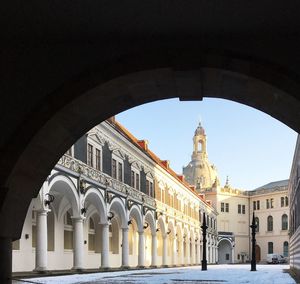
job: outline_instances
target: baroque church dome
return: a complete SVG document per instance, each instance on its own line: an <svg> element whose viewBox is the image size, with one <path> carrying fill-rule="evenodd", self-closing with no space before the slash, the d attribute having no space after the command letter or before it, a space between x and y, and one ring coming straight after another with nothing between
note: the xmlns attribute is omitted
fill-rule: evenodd
<svg viewBox="0 0 300 284"><path fill-rule="evenodd" d="M207 153L206 148L206 143L207 141L205 131L200 122L195 131L193 139L193 148L192 159L186 167L183 167L183 174L186 180L191 184L196 186L197 191L202 191L206 189L210 189L219 183L218 177L217 175L217 171L214 165L209 162Z"/></svg>

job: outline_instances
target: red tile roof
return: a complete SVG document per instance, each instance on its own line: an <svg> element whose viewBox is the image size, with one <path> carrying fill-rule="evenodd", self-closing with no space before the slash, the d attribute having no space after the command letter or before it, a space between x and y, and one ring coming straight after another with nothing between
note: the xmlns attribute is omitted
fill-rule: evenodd
<svg viewBox="0 0 300 284"><path fill-rule="evenodd" d="M166 171L183 185L198 198L211 207L211 201L205 199L205 195L197 193L195 188L196 187L186 182L183 175L179 175L174 171L170 168L168 160L162 160L156 155L148 148L148 141L146 140L139 140L128 130L113 117L107 120L118 132L124 136L136 146L140 149L146 154L155 162L159 165Z"/></svg>

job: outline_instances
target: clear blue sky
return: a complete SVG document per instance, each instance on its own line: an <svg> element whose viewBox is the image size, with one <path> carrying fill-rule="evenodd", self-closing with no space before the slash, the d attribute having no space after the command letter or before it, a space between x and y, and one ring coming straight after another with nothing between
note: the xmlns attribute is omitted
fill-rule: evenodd
<svg viewBox="0 0 300 284"><path fill-rule="evenodd" d="M169 159L171 168L178 173L182 173L182 167L187 165L191 158L192 150L192 138L200 119L206 131L207 139L207 149L210 162L216 165L221 184L225 184L227 174L232 187L250 190L270 182L289 178L297 133L285 125L264 113L244 105L230 101L219 99L205 99L199 102L181 102L177 99L164 100L139 106L117 115L116 119L122 124L134 135L139 139L147 139L151 150L162 159Z"/></svg>

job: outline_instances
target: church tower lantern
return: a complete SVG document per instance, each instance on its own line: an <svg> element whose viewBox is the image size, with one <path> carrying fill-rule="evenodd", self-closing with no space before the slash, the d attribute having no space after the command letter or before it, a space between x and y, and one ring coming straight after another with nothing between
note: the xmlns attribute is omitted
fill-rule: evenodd
<svg viewBox="0 0 300 284"><path fill-rule="evenodd" d="M215 166L210 163L208 159L207 148L207 139L205 131L200 122L195 131L193 138L193 148L192 159L189 164L185 167L183 167L183 174L185 178L190 184L195 185L197 191L200 192L210 189L215 185L218 180L217 174Z"/></svg>

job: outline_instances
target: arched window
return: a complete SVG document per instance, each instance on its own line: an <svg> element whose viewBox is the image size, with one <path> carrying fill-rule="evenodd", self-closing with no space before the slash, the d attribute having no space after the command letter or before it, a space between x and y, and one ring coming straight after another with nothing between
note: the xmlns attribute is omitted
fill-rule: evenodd
<svg viewBox="0 0 300 284"><path fill-rule="evenodd" d="M284 257L288 257L288 252L289 254L288 249L289 251L288 247L288 243L286 240L283 244L283 255Z"/></svg>
<svg viewBox="0 0 300 284"><path fill-rule="evenodd" d="M285 206L288 206L288 197L286 195L285 200Z"/></svg>
<svg viewBox="0 0 300 284"><path fill-rule="evenodd" d="M257 217L255 217L256 231L257 232L259 232L259 218Z"/></svg>
<svg viewBox="0 0 300 284"><path fill-rule="evenodd" d="M288 216L285 214L283 214L281 219L282 225L282 230L287 230L288 228Z"/></svg>
<svg viewBox="0 0 300 284"><path fill-rule="evenodd" d="M272 216L268 216L267 221L267 231L273 231L273 217Z"/></svg>

